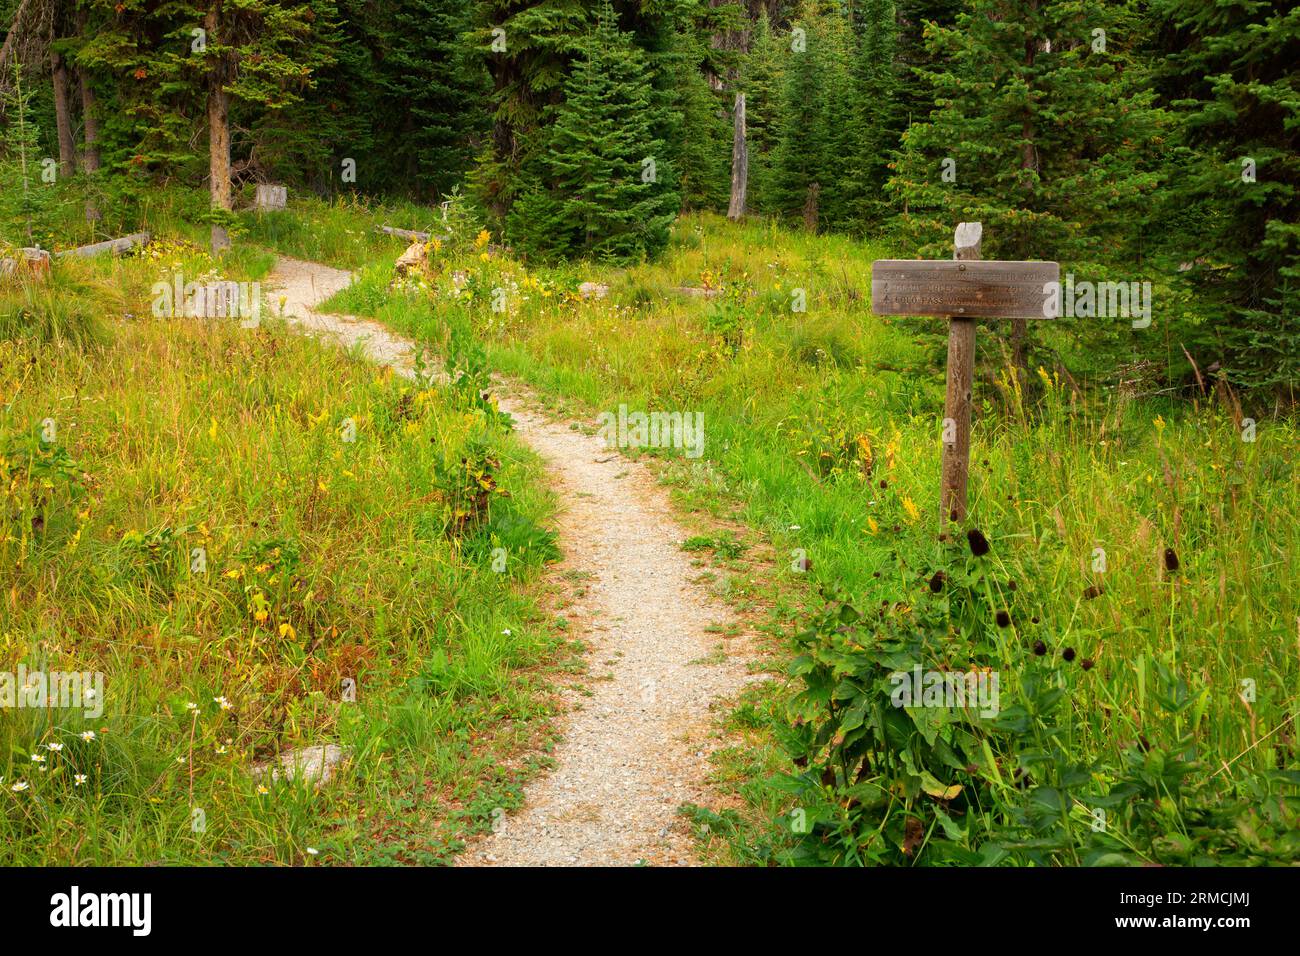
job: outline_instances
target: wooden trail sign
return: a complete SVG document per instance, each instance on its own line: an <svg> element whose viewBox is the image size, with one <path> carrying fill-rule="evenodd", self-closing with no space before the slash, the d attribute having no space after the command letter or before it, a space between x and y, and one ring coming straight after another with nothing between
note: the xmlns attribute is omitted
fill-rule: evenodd
<svg viewBox="0 0 1300 956"><path fill-rule="evenodd" d="M966 518L976 319L1054 318L1059 312L1059 263L1052 262L980 261L981 223L959 223L954 234L954 260L877 260L872 267L872 310L878 315L943 315L950 319L943 442L941 501L944 516L953 521L962 521Z"/></svg>
<svg viewBox="0 0 1300 956"><path fill-rule="evenodd" d="M1044 311L1055 310L1059 296L1053 298L1044 290L1045 284L1059 282L1059 264L1052 262L1019 262L964 260L876 260L872 272L872 306L877 315L951 315L975 318L1050 318Z"/></svg>

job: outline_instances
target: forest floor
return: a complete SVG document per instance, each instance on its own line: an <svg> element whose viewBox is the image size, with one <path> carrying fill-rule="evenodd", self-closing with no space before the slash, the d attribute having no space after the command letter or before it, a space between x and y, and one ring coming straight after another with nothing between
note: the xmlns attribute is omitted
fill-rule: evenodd
<svg viewBox="0 0 1300 956"><path fill-rule="evenodd" d="M557 421L539 411L534 395L520 385L503 381L497 397L500 407L513 417L516 434L542 457L562 508L556 524L563 561L550 570L554 580L566 582L576 602L566 610L588 654L589 677L565 693L568 709L551 771L534 779L526 789L523 809L513 817L495 819L492 832L471 843L459 861L469 865L687 865L694 862L691 833L677 809L684 803L706 803L717 705L730 699L747 684L747 641L736 633L731 611L709 592L681 543L688 537L675 520L668 495L645 464L627 460L573 422ZM289 321L315 335L327 336L410 378L416 345L373 322L315 311L318 305L350 284L349 272L282 256L268 281L272 301Z"/></svg>

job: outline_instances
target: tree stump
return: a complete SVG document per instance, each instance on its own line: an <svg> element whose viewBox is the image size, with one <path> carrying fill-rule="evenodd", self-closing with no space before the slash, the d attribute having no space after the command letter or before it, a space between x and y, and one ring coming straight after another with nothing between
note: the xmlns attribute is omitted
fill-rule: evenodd
<svg viewBox="0 0 1300 956"><path fill-rule="evenodd" d="M28 273L37 277L48 277L51 270L51 257L48 251L37 248L23 248L21 251L22 259L20 263L23 269Z"/></svg>

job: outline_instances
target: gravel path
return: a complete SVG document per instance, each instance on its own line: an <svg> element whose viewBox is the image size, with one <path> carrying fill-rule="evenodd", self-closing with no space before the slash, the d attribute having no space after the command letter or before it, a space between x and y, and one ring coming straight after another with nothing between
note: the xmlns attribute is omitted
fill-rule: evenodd
<svg viewBox="0 0 1300 956"><path fill-rule="evenodd" d="M553 752L555 768L527 785L523 808L461 854L459 865L690 865L695 862L688 828L676 811L683 802L712 803L706 783L709 753L717 744L711 731L711 705L734 695L747 683L744 640L706 633L706 626L731 621L731 611L693 580L701 573L679 547L686 535L674 520L667 494L647 468L606 449L601 439L544 417L521 386L504 382L497 399L515 419L517 434L544 458L562 506L557 528L564 559L552 572L581 583L586 592L564 614L589 648L590 674L582 689L565 694L570 710L562 726L563 738ZM329 335L349 347L360 341L374 360L411 376L412 344L373 322L315 313L312 307L350 282L349 273L283 257L271 279L273 308L283 295L285 316L314 333Z"/></svg>

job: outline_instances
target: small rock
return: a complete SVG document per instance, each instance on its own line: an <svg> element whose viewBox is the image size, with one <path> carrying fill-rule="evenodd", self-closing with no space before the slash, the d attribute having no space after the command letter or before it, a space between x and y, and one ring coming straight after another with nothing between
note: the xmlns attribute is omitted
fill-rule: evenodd
<svg viewBox="0 0 1300 956"><path fill-rule="evenodd" d="M324 744L291 750L281 755L278 759L254 766L252 771L254 778L259 779L269 773L272 782L283 778L292 781L303 780L317 787L328 782L344 757L344 751L337 744Z"/></svg>

